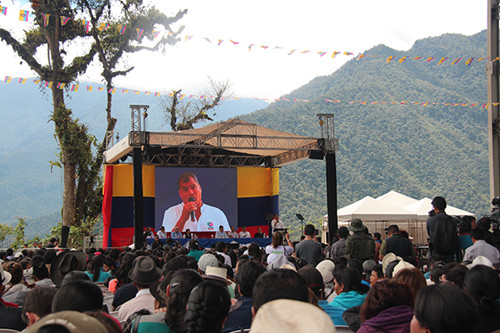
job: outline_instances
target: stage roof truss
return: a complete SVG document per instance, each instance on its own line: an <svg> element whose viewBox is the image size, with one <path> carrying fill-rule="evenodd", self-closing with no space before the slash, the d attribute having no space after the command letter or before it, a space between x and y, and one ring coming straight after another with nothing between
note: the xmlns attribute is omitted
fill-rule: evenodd
<svg viewBox="0 0 500 333"><path fill-rule="evenodd" d="M311 150L322 149L322 139L296 135L269 129L250 123L235 119L197 129L175 132L130 132L127 137L123 139L104 153L105 163L115 163L132 153L132 147L141 147L143 151L143 163L168 166L199 166L222 167L247 166L259 166L274 167L308 157Z"/></svg>

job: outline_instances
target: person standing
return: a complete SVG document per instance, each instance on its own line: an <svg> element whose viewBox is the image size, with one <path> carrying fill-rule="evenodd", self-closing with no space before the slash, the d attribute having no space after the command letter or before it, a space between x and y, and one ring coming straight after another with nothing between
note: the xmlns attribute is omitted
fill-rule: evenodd
<svg viewBox="0 0 500 333"><path fill-rule="evenodd" d="M298 257L306 261L310 265L314 265L316 260L319 259L322 252L322 248L321 244L314 239L316 232L315 227L311 224L307 224L304 228L305 239L301 242L297 244L295 250Z"/></svg>
<svg viewBox="0 0 500 333"><path fill-rule="evenodd" d="M354 233L348 237L344 249L344 255L349 259L358 259L363 262L369 259L373 259L375 254L375 243L371 236L367 232L367 228L363 225L362 220L358 218L353 218L348 229Z"/></svg>
<svg viewBox="0 0 500 333"><path fill-rule="evenodd" d="M401 236L399 228L397 225L392 225L387 228L387 232L389 236L389 238L383 241L380 250L380 254L379 259L382 260L384 256L388 253L393 253L398 256L404 259L402 260L408 261L409 258L415 258L416 254L415 249L409 239Z"/></svg>
<svg viewBox="0 0 500 333"><path fill-rule="evenodd" d="M433 255L439 256L442 261L446 263L453 262L458 251L457 221L445 213L446 205L447 207L446 201L443 197L437 196L431 201L435 215L427 219L426 224L427 231L430 239L430 254Z"/></svg>
<svg viewBox="0 0 500 333"><path fill-rule="evenodd" d="M271 222L272 231L274 234L276 228L277 229L284 229L285 227L283 222L281 220L280 222L279 216L277 213L273 218Z"/></svg>

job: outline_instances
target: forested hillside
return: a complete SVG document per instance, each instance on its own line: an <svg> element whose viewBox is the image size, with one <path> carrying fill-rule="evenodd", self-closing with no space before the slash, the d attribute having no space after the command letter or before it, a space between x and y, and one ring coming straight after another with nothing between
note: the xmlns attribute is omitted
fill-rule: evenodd
<svg viewBox="0 0 500 333"><path fill-rule="evenodd" d="M342 207L367 196L375 197L394 190L417 199L442 195L448 199L449 204L481 215L489 211L488 157L487 152L487 110L480 107L487 100L485 66L487 61L473 62L469 68L463 62L471 57L480 58L486 55L486 33L484 31L472 36L451 34L420 40L408 51L397 51L381 45L366 51L365 55L378 55L351 60L333 74L317 78L284 97L309 100L309 103L281 101L241 118L271 128L309 136L320 136L317 113L331 113L335 115L335 135L339 140L337 160L338 208ZM294 214L300 213L310 222L319 221L326 212L325 161L305 160L282 167L280 174L280 215L288 226L301 227ZM447 106L440 103L469 103L468 106ZM452 60L463 57L458 65L451 65ZM430 103L425 106L402 102ZM441 57L450 58L438 66ZM388 56L395 56L393 61L386 63ZM397 61L405 56L409 58L402 63ZM436 57L431 63L425 61L429 57ZM332 104L324 99L341 101ZM469 107L473 103L480 103L479 107ZM417 61L413 57L423 57Z"/></svg>

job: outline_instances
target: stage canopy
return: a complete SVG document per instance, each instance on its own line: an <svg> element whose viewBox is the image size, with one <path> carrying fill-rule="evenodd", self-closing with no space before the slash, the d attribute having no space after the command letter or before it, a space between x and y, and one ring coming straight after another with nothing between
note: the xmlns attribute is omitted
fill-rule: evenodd
<svg viewBox="0 0 500 333"><path fill-rule="evenodd" d="M123 139L104 153L104 163L113 164L130 156L134 147L141 147L143 154L143 163L148 164L167 166L237 167L242 166L253 166L276 167L298 160L308 158L311 151L320 151L323 147L324 139L302 136L270 129L237 119L233 119L196 129L173 132L154 132L132 131Z"/></svg>
<svg viewBox="0 0 500 333"><path fill-rule="evenodd" d="M426 197L414 203L404 207L405 209L410 211L416 214L419 221L426 221L429 216L428 212L433 208L431 202L433 200ZM451 216L476 216L472 213L452 206L447 206L445 210L446 213Z"/></svg>

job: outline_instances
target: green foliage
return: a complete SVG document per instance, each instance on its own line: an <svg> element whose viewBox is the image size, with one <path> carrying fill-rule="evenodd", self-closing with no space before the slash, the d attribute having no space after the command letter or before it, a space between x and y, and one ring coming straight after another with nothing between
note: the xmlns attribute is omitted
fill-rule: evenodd
<svg viewBox="0 0 500 333"><path fill-rule="evenodd" d="M18 249L22 247L25 243L26 240L25 235L26 222L24 218L18 218L18 222L15 228L14 229L13 233L15 237L14 242L10 246L14 249Z"/></svg>
<svg viewBox="0 0 500 333"><path fill-rule="evenodd" d="M382 46L367 50L365 54L380 54L381 58L364 58L358 61L351 60L331 75L316 78L306 85L290 93L286 97L311 100L310 103L275 102L267 108L240 118L271 128L302 135L319 137L321 133L317 113L335 113L335 135L339 140L339 148L336 154L338 209L367 196L377 197L391 190L419 199L439 195L446 197L450 205L470 211L480 216L489 212L487 125L487 110L479 107L445 106L440 103L483 103L487 101L484 63L473 63L469 68L462 63L469 57L482 57L486 52L485 31L472 36L451 34L420 40L409 51L398 51ZM306 218L305 223L319 220L327 214L325 161L304 160L283 166L280 172L280 217L287 226L300 231L300 222L294 215L299 212ZM403 56L430 56L455 58L464 57L463 61L457 65L430 63L408 60L401 64L396 61L386 64L385 59L391 55L398 59ZM398 102L433 102L441 104L425 106L410 104L370 104L375 101ZM326 102L324 98L343 101L336 104ZM364 106L350 101L369 102Z"/></svg>
<svg viewBox="0 0 500 333"><path fill-rule="evenodd" d="M4 224L0 224L0 242L2 245L3 248L3 243L7 237L13 233L13 228L10 226Z"/></svg>

